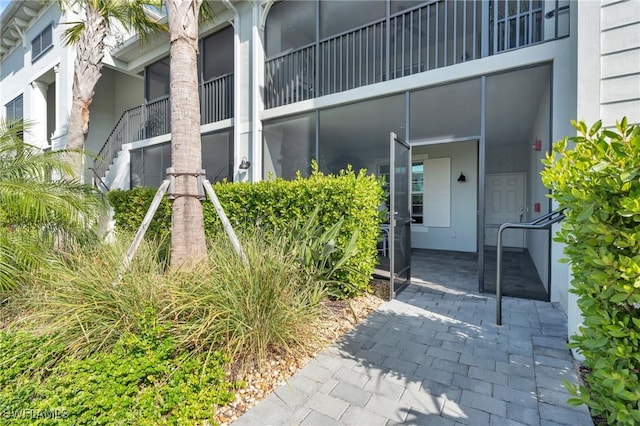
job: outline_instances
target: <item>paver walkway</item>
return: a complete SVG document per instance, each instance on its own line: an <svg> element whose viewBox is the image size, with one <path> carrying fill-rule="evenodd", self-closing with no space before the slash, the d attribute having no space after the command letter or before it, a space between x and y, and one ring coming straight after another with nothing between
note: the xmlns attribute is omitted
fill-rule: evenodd
<svg viewBox="0 0 640 426"><path fill-rule="evenodd" d="M572 407L565 403L570 396L562 385L562 379L577 382L574 363L566 345L566 316L558 306L546 302L509 298L504 298L502 327L495 327L495 298L428 284L411 285L394 300L383 304L363 322L308 364L279 389L242 416L233 425L387 425L396 424L433 425L591 425L592 421L585 407Z"/></svg>

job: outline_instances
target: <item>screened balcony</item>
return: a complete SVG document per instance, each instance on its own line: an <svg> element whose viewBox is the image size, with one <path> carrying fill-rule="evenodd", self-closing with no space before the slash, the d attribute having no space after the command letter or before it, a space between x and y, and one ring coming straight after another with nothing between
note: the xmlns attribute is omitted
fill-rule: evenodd
<svg viewBox="0 0 640 426"><path fill-rule="evenodd" d="M123 113L101 149L94 164L94 170L98 176L104 177L111 163L121 149L123 144L130 143L171 133L169 96L164 96L151 102L127 110ZM204 82L200 86L201 125L212 123L233 117L233 74L231 73Z"/></svg>
<svg viewBox="0 0 640 426"><path fill-rule="evenodd" d="M144 93L145 103L123 112L104 144L94 165L95 174L101 178L105 176L110 165L125 144L169 134L171 132L169 95L170 89L170 64L169 55L146 66L144 70ZM200 109L200 124L204 125L232 118L234 105L233 44L233 28L230 26L200 39L200 54L198 58L198 70Z"/></svg>
<svg viewBox="0 0 640 426"><path fill-rule="evenodd" d="M511 0L459 1L451 0L438 0L427 2L400 0L366 3L348 0L340 2L323 1L317 2L282 1L273 6L266 25L265 102L267 109L448 66L568 36L569 32L569 1Z"/></svg>

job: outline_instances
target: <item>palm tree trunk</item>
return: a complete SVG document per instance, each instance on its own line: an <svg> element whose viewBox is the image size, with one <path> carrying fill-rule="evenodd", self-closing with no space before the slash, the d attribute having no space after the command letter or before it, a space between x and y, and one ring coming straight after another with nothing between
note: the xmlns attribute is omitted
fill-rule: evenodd
<svg viewBox="0 0 640 426"><path fill-rule="evenodd" d="M67 135L67 149L73 149L80 150L84 148L84 144L89 130L90 108L93 99L94 89L101 75L102 61L104 54L104 41L107 29L105 21L99 12L91 7L86 7L85 27L76 46L76 56L74 66L74 79L72 87L72 102ZM82 155L78 153L69 154L70 164L81 179L83 175L82 160Z"/></svg>
<svg viewBox="0 0 640 426"><path fill-rule="evenodd" d="M203 258L206 253L202 206L196 195L198 194L197 179L194 175L201 167L200 112L197 67L198 41L198 24L199 10L202 0L169 0L167 6L170 37L170 83L172 167L177 175L175 181L175 193L177 197L173 202L172 215L171 263L173 267L194 263Z"/></svg>

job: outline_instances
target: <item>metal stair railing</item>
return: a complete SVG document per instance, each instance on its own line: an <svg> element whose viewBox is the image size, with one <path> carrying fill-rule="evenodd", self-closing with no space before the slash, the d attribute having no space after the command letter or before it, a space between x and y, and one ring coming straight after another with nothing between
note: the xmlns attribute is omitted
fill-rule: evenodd
<svg viewBox="0 0 640 426"><path fill-rule="evenodd" d="M502 324L502 289L501 285L502 249L502 235L504 230L509 229L528 229L532 230L549 229L552 225L561 221L564 217L564 209L558 209L542 216L534 221L526 223L504 223L499 227L497 235L497 260L496 283L496 325L501 326Z"/></svg>
<svg viewBox="0 0 640 426"><path fill-rule="evenodd" d="M94 174L102 179L106 176L107 171L124 144L154 137L170 133L170 112L169 95L148 103L131 108L123 112L98 154L98 158L94 162ZM199 90L201 99L201 124L208 124L233 117L233 107L234 103L233 90L233 73L229 73L200 84Z"/></svg>

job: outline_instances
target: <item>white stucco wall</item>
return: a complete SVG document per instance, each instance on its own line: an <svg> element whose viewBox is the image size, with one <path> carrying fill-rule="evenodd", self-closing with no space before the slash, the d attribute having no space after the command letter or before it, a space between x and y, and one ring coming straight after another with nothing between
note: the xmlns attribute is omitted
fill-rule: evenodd
<svg viewBox="0 0 640 426"><path fill-rule="evenodd" d="M114 92L114 72L108 69L103 69L102 76L96 85L95 90L95 94L90 109L90 121L89 132L84 149L96 155L104 143L114 124L114 103L115 99Z"/></svg>
<svg viewBox="0 0 640 426"><path fill-rule="evenodd" d="M530 156L529 178L528 186L527 221L532 221L549 212L548 190L541 184L540 173L544 168L541 160L545 157L547 149L551 144L549 140L550 100L550 88L548 83L541 97L532 133L529 139L529 146L533 146L537 139L542 144L540 152L529 148ZM527 248L544 286L548 289L549 279L549 232L540 230L527 230L525 239ZM536 213L533 208L536 203L540 203L540 212Z"/></svg>
<svg viewBox="0 0 640 426"><path fill-rule="evenodd" d="M418 224L413 224L411 228L412 247L416 248L476 252L477 248L477 166L477 141L469 141L444 144L417 146L412 149L412 157L414 161L420 159L451 158L451 174L450 178L451 198L451 226L444 228L428 227ZM465 173L466 181L461 183L457 181L460 172Z"/></svg>
<svg viewBox="0 0 640 426"><path fill-rule="evenodd" d="M66 27L59 22L73 21L74 17L69 14L63 18L57 6L52 5L42 9L37 17L32 20L25 33L24 42L19 44L3 58L0 64L0 116L5 117L5 105L19 95L23 95L24 119L34 121L34 131L25 135L25 141L40 146L46 146L51 142L54 149L64 140L70 104L74 49L64 46L60 37ZM53 22L53 45L32 63L31 48L31 41L42 32L45 27ZM47 91L46 85L55 84L56 91L54 123L46 124L47 98L41 94ZM48 128L55 128L54 137L49 141Z"/></svg>
<svg viewBox="0 0 640 426"><path fill-rule="evenodd" d="M125 110L144 103L144 81L140 78L134 77L106 67L102 69L102 75L95 88L95 94L90 110L90 125L85 147L87 151L93 154L98 154L122 114ZM86 174L87 179L93 178L93 173L88 170Z"/></svg>

